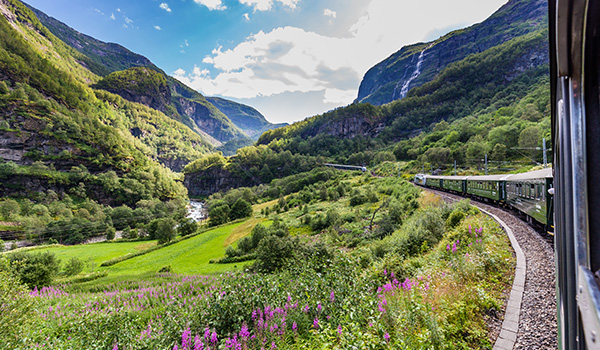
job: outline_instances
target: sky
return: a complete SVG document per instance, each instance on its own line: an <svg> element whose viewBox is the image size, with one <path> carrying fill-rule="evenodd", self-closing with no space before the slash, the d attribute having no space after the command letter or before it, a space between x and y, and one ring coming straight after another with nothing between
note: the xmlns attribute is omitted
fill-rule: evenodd
<svg viewBox="0 0 600 350"><path fill-rule="evenodd" d="M450 31L483 21L508 0L29 0L24 0L28 3L80 32L106 42L114 42L148 58L158 67L206 96L219 96L255 107L272 123L298 121L353 102L357 96L360 82L367 70L406 45L434 40Z"/></svg>

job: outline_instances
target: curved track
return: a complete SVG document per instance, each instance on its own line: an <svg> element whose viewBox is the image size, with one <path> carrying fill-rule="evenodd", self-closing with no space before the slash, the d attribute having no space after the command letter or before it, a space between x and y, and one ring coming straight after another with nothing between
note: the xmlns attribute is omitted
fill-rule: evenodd
<svg viewBox="0 0 600 350"><path fill-rule="evenodd" d="M493 206L472 200L472 204L495 215L507 224L512 230L514 235L526 258L526 267L524 291L522 297L517 337L513 349L557 349L557 333L555 267L554 251L552 245L529 225L515 216L512 212ZM451 194L429 189L425 189L441 196L445 201L457 201L465 198ZM499 334L499 329L494 333Z"/></svg>

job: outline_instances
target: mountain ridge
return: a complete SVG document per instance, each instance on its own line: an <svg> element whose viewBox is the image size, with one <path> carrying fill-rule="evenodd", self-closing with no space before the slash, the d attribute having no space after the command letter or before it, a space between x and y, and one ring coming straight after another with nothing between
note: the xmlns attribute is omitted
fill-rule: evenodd
<svg viewBox="0 0 600 350"><path fill-rule="evenodd" d="M393 101L406 96L400 96L398 87L410 82L407 90L420 86L431 80L444 68L450 64L466 58L470 54L479 53L519 36L535 31L540 22L547 18L546 0L511 0L481 23L475 24L469 27L453 31L433 41L426 43L418 43L405 46L368 70L361 81L356 102L365 102L380 105ZM414 71L419 55L425 53L420 74L412 80L408 81Z"/></svg>

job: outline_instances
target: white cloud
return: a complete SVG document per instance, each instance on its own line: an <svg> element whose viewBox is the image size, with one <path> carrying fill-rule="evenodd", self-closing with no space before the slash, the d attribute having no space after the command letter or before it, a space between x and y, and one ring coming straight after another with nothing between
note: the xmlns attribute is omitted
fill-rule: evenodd
<svg viewBox="0 0 600 350"><path fill-rule="evenodd" d="M114 14L115 13L111 13L110 19L112 20L116 20L116 18Z"/></svg>
<svg viewBox="0 0 600 350"><path fill-rule="evenodd" d="M328 9L324 9L324 16L328 16L334 18L336 18L337 14L335 11Z"/></svg>
<svg viewBox="0 0 600 350"><path fill-rule="evenodd" d="M196 4L205 6L210 10L224 10L228 8L223 4L221 0L193 0Z"/></svg>
<svg viewBox="0 0 600 350"><path fill-rule="evenodd" d="M241 3L254 8L254 11L269 11L272 7L274 2L279 2L283 5L288 7L292 9L296 9L297 5L301 0L239 0Z"/></svg>
<svg viewBox="0 0 600 350"><path fill-rule="evenodd" d="M162 29L160 26L156 25L155 24L154 28L159 31L163 30Z"/></svg>
<svg viewBox="0 0 600 350"><path fill-rule="evenodd" d="M165 10L167 12L172 12L172 11L167 3L161 3L159 6L159 8Z"/></svg>
<svg viewBox="0 0 600 350"><path fill-rule="evenodd" d="M229 49L218 47L188 74L182 69L175 71L176 77L190 86L206 94L242 99L272 97L293 93L310 93L314 96L322 96L323 104L329 106L333 103L340 105L351 103L356 96L360 80L368 69L405 45L423 41L433 28L446 28L461 23L476 23L486 18L507 0L455 0L451 2L444 0L401 1L371 0L364 12L357 17L347 34L340 37L327 36L295 27L280 27L268 32L261 31L248 37L244 41ZM268 10L273 3L280 0L238 0L260 11ZM324 11L323 15L335 18L337 13ZM288 4L297 4L298 0L286 0ZM209 73L207 67L214 73Z"/></svg>
<svg viewBox="0 0 600 350"><path fill-rule="evenodd" d="M247 21L250 21L249 15L248 13L244 13L242 17Z"/></svg>
<svg viewBox="0 0 600 350"><path fill-rule="evenodd" d="M125 17L124 19L125 23L129 25L133 23L133 19L132 21L129 17Z"/></svg>
<svg viewBox="0 0 600 350"><path fill-rule="evenodd" d="M94 8L94 11L103 16L105 15L102 11L96 8Z"/></svg>
<svg viewBox="0 0 600 350"><path fill-rule="evenodd" d="M121 9L119 8L116 9L117 12L121 12Z"/></svg>

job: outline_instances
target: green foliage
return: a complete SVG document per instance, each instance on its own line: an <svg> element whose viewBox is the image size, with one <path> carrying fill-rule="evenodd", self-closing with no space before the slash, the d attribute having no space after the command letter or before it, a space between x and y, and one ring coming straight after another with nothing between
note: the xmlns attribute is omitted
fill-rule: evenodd
<svg viewBox="0 0 600 350"><path fill-rule="evenodd" d="M106 239L109 240L109 241L114 239L115 237L116 230L113 226L109 226L107 230L106 231Z"/></svg>
<svg viewBox="0 0 600 350"><path fill-rule="evenodd" d="M24 332L34 319L32 318L36 304L36 300L30 297L26 288L15 274L9 262L4 256L0 256L0 347L5 348L17 348Z"/></svg>
<svg viewBox="0 0 600 350"><path fill-rule="evenodd" d="M198 224L193 219L189 218L185 218L181 220L180 219L179 225L177 230L180 235L182 236L186 236L195 233L198 229Z"/></svg>
<svg viewBox="0 0 600 350"><path fill-rule="evenodd" d="M63 269L62 274L66 276L73 276L78 274L82 272L84 268L84 262L76 257L73 257L67 261Z"/></svg>
<svg viewBox="0 0 600 350"><path fill-rule="evenodd" d="M159 244L163 244L168 242L172 240L175 236L175 229L174 227L176 223L172 218L165 218L161 219L156 219L159 221L156 225L156 229L155 236L158 240Z"/></svg>
<svg viewBox="0 0 600 350"><path fill-rule="evenodd" d="M249 217L252 215L252 206L248 202L241 198L240 198L236 200L236 202L231 206L230 213L230 219L233 220Z"/></svg>
<svg viewBox="0 0 600 350"><path fill-rule="evenodd" d="M54 254L48 252L42 253L31 253L17 252L10 255L9 256L10 261L21 283L25 284L30 288L47 286L51 284L54 277L58 274L60 263L56 258Z"/></svg>

